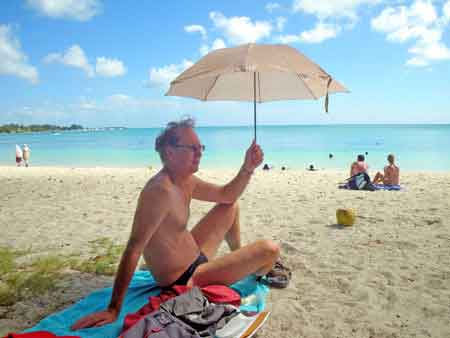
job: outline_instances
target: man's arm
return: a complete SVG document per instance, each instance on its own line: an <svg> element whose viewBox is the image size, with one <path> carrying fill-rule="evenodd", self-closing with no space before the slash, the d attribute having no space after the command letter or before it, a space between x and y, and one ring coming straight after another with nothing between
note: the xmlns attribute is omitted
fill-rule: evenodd
<svg viewBox="0 0 450 338"><path fill-rule="evenodd" d="M131 235L121 259L114 283L111 299L108 307L106 310L94 313L79 319L71 328L74 330L96 326L101 326L116 320L119 315L126 292L140 257L145 247L152 236L166 216L169 209L169 198L168 191L158 187L145 190L141 193L135 215Z"/></svg>
<svg viewBox="0 0 450 338"><path fill-rule="evenodd" d="M226 203L230 204L235 202L243 192L249 182L254 170L263 162L263 153L260 147L253 141L246 153L244 163L235 177L228 183L222 186L217 185L206 182L195 176L193 176L193 198L201 200L219 203Z"/></svg>

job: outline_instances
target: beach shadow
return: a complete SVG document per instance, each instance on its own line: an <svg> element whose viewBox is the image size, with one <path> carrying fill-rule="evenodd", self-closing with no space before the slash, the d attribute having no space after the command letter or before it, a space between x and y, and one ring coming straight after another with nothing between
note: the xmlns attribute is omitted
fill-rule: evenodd
<svg viewBox="0 0 450 338"><path fill-rule="evenodd" d="M352 228L349 226L347 226L339 224L330 224L325 226L331 228L341 230L348 228Z"/></svg>

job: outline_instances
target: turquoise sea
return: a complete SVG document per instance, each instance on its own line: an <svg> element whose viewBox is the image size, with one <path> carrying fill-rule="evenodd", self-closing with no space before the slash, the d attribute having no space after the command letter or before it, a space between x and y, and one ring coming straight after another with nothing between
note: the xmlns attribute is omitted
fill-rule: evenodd
<svg viewBox="0 0 450 338"><path fill-rule="evenodd" d="M394 153L401 168L405 170L418 171L450 171L450 125L303 125L299 126L258 126L258 141L265 153L265 162L277 167L286 166L290 168L305 168L311 163L320 168L347 169L358 154L368 153L366 158L372 171L384 168L387 153ZM154 149L154 141L161 128L132 129L98 130L52 133L0 134L0 165L15 165L15 144L28 144L31 149L31 165L38 166L92 167L98 166L111 167L135 167L160 166L159 158ZM241 164L245 151L253 138L253 127L198 127L197 131L206 149L203 155L201 166L205 168L236 168ZM333 158L329 159L329 153L333 153Z"/></svg>

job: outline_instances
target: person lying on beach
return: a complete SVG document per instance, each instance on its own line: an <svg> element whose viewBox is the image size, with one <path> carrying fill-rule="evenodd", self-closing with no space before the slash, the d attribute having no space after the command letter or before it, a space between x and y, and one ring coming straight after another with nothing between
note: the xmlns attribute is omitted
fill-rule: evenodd
<svg viewBox="0 0 450 338"><path fill-rule="evenodd" d="M244 191L254 171L263 162L263 153L259 145L253 142L246 152L243 164L235 177L225 185L221 186L206 182L194 175L198 170L204 147L201 143L194 129L194 120L186 119L179 122L171 122L155 141L155 148L162 160L163 168L147 182L140 195L129 239L118 268L109 305L104 311L94 313L80 319L72 326L73 330L96 326L101 326L114 321L118 318L125 295L141 254L155 279L161 287L170 287L174 285L203 286L211 284L229 285L253 273L259 276L267 275L275 264L279 256L279 246L268 240L260 240L245 246L241 246L238 198ZM192 199L218 203L189 232L187 226ZM220 244L224 239L232 252L220 257L215 257Z"/></svg>
<svg viewBox="0 0 450 338"><path fill-rule="evenodd" d="M350 169L350 177L352 177L358 174L363 172L367 172L368 168L368 164L365 161L365 156L361 154L357 156L357 161L353 162Z"/></svg>
<svg viewBox="0 0 450 338"><path fill-rule="evenodd" d="M389 154L387 158L388 163L389 164L384 167L384 174L378 171L373 180L373 184L383 183L385 185L399 185L399 168L395 163L395 157L393 154Z"/></svg>

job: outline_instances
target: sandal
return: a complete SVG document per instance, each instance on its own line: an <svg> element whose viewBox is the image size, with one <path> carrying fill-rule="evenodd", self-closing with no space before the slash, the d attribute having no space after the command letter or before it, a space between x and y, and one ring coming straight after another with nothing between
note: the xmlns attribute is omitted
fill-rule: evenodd
<svg viewBox="0 0 450 338"><path fill-rule="evenodd" d="M292 275L291 269L282 264L279 259L275 264L271 271L268 272L265 276L261 276L260 280L262 283L275 288L285 288L289 285Z"/></svg>

